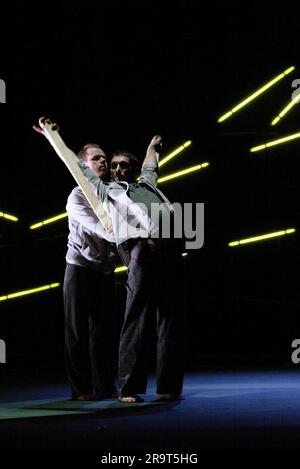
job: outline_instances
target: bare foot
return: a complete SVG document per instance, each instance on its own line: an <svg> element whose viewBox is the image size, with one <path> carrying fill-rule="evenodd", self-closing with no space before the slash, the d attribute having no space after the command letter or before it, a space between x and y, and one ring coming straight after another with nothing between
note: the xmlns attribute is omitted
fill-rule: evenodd
<svg viewBox="0 0 300 469"><path fill-rule="evenodd" d="M144 399L143 399L139 396L136 394L133 394L125 396L121 395L119 397L119 401L125 403L131 403L144 402Z"/></svg>

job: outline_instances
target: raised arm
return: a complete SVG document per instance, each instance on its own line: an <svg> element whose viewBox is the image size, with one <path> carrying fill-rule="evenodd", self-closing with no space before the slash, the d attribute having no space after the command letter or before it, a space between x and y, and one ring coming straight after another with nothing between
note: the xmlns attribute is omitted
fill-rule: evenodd
<svg viewBox="0 0 300 469"><path fill-rule="evenodd" d="M158 166L159 154L161 150L162 146L162 140L161 136L157 135L152 138L152 139L147 149L146 155L142 166L153 166L157 167Z"/></svg>
<svg viewBox="0 0 300 469"><path fill-rule="evenodd" d="M58 132L59 128L57 124L52 122L51 120L44 117L39 118L39 126L33 125L33 129L37 132L44 136L49 142L52 146L58 155L63 161L66 165L65 157L72 157L78 163L79 159L75 153L69 148L67 146L63 140Z"/></svg>
<svg viewBox="0 0 300 469"><path fill-rule="evenodd" d="M97 179L98 184L102 184L99 178L88 168L83 169L81 168L82 162L71 149L69 149L61 137L58 132L58 127L56 123L52 123L50 119L43 117L39 119L39 126L33 126L33 129L44 136L50 143L58 155L65 164L82 190L89 203L105 229L108 233L112 233L112 223L110 218L104 209L101 201L97 197L93 187L90 182L93 184L93 179ZM84 170L85 176L83 173Z"/></svg>

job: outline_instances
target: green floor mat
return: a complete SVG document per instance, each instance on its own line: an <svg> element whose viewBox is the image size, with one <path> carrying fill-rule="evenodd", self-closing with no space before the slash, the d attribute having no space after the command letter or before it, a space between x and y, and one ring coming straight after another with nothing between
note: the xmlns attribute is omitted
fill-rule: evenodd
<svg viewBox="0 0 300 469"><path fill-rule="evenodd" d="M79 414L79 412L73 411L64 411L40 409L39 410L29 409L7 408L0 406L0 420L22 419L25 418L48 417ZM90 413L89 411L85 413Z"/></svg>
<svg viewBox="0 0 300 469"><path fill-rule="evenodd" d="M82 401L62 400L60 401L55 401L45 402L28 406L25 407L28 409L36 409L59 410L67 410L80 412L82 411L95 412L105 410L115 410L135 408L147 407L158 404L153 402L146 402L131 404L126 404L122 403L117 400L90 401Z"/></svg>
<svg viewBox="0 0 300 469"><path fill-rule="evenodd" d="M34 401L27 401L7 403L0 406L0 420L9 419L16 419L42 417L47 417L69 415L89 414L104 411L125 411L148 407L153 407L162 403L151 402L147 402L131 404L125 404L115 400L91 401L54 400L36 400Z"/></svg>

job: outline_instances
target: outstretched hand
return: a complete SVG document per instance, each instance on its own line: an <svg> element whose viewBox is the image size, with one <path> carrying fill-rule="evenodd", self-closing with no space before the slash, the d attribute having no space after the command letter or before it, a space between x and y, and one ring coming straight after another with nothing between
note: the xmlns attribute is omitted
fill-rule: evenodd
<svg viewBox="0 0 300 469"><path fill-rule="evenodd" d="M148 148L153 148L158 152L160 152L162 148L162 137L159 135L155 135L152 139L150 143Z"/></svg>
<svg viewBox="0 0 300 469"><path fill-rule="evenodd" d="M155 135L148 146L145 158L143 163L143 167L145 165L157 166L159 158L159 155L161 151L162 145L162 137L159 135Z"/></svg>
<svg viewBox="0 0 300 469"><path fill-rule="evenodd" d="M43 135L48 139L45 129L54 131L59 129L57 124L52 122L50 119L44 116L39 118L39 124L38 126L34 125L33 126L32 128L38 133L42 134Z"/></svg>

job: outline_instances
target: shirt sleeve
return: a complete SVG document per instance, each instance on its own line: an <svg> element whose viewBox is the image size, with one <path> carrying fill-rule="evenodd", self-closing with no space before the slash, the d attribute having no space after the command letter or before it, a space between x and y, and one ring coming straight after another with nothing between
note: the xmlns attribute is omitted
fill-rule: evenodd
<svg viewBox="0 0 300 469"><path fill-rule="evenodd" d="M139 179L139 182L148 182L153 185L157 187L158 170L157 166L148 165L144 165L142 168Z"/></svg>
<svg viewBox="0 0 300 469"><path fill-rule="evenodd" d="M103 238L111 242L114 241L113 237L110 237L103 227L101 223L91 207L88 202L86 198L79 188L73 190L68 198L67 204L66 208L69 216L75 220L80 224L90 231Z"/></svg>
<svg viewBox="0 0 300 469"><path fill-rule="evenodd" d="M107 184L106 184L97 176L95 174L84 162L83 160L79 160L77 163L83 173L85 177L92 185L95 188L96 192L97 198L103 202L106 198L108 189Z"/></svg>

